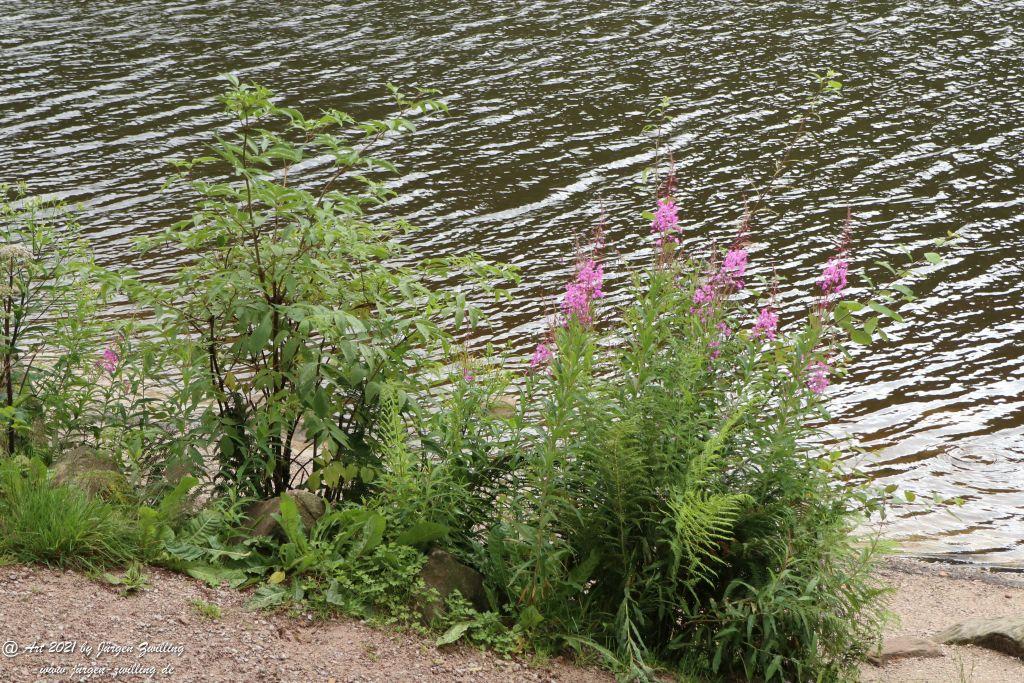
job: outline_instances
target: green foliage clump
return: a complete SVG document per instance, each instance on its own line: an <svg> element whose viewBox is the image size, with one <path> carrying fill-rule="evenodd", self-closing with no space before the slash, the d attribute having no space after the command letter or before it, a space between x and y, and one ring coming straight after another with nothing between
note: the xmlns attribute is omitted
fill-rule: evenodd
<svg viewBox="0 0 1024 683"><path fill-rule="evenodd" d="M108 583L114 586L119 586L121 595L125 597L137 593L149 585L148 580L143 571L141 565L137 562L132 562L121 577L108 573L103 573L103 579Z"/></svg>
<svg viewBox="0 0 1024 683"><path fill-rule="evenodd" d="M144 548L137 524L125 511L105 501L89 496L77 488L66 486L51 486L47 480L45 467L37 460L20 462L16 459L0 461L0 555L7 555L22 563L40 563L48 566L96 571L106 568L125 565L144 556Z"/></svg>
<svg viewBox="0 0 1024 683"><path fill-rule="evenodd" d="M199 615L211 621L218 621L222 616L222 611L219 605L200 599L192 599L190 604L195 612Z"/></svg>
<svg viewBox="0 0 1024 683"><path fill-rule="evenodd" d="M437 645L442 646L457 642L467 642L479 647L488 649L505 656L520 652L525 648L521 629L518 625L508 626L499 613L492 611L479 612L456 591L448 598L443 616L435 626L444 632L435 640Z"/></svg>
<svg viewBox="0 0 1024 683"><path fill-rule="evenodd" d="M862 500L858 487L836 488L829 461L800 446L814 431L806 426L818 403L802 382L802 360L794 374L777 362L781 342L773 348L741 338L723 346L718 357L710 358L711 325L691 311L697 271L690 263L650 270L637 283L612 346L598 344L596 333L573 320L554 332L556 356L549 369L530 376L522 399L536 406L526 427L511 421L508 437L495 445L495 458L515 447L518 468L508 471L503 503L508 514L481 533L478 562L505 608L536 641L601 652L629 678L648 678L665 663L704 676L835 678L847 675L878 627L877 588L871 577L871 548L858 548L852 538Z"/></svg>

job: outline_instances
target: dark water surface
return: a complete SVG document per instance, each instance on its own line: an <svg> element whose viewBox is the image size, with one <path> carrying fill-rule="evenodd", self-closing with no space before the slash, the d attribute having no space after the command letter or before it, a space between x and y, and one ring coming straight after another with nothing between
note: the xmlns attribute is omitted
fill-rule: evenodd
<svg viewBox="0 0 1024 683"><path fill-rule="evenodd" d="M640 133L646 113L662 94L675 98L667 134L678 161L685 222L694 244L727 240L752 179L763 178L788 136L794 109L808 92L807 71L831 67L843 73L843 97L824 108L825 134L793 169L795 184L771 204L782 216L756 233L756 264L789 277L787 318L799 315L798 291L808 291L850 206L855 214L854 250L861 265L905 245L919 249L954 227L964 234L943 265L927 269L916 287L922 295L889 342L863 354L855 372L834 389L840 431L857 435L871 452L866 468L921 495L965 496L956 516L918 504L902 507L889 530L910 553L955 555L981 562L1024 565L1024 283L1024 51L1022 2L703 2L668 0L659 3L370 0L329 5L319 2L97 2L0 0L0 181L27 180L35 192L56 193L85 206L83 221L104 263L130 263L159 278L174 266L169 260L141 262L128 249L129 237L156 231L188 211L182 197L160 192L167 156L194 154L221 122L213 99L223 86L217 75L230 70L263 83L309 111L334 106L358 115L380 110L385 82L440 87L453 113L422 124L414 139L396 142L389 151L406 173L394 186L403 196L398 208L426 229L418 240L428 253L478 252L523 266L524 280L515 301L495 310L495 338L527 350L543 326L546 311L566 279L573 236L606 210L619 273L646 254L647 227L637 214L650 200L639 173L652 159L650 140Z"/></svg>

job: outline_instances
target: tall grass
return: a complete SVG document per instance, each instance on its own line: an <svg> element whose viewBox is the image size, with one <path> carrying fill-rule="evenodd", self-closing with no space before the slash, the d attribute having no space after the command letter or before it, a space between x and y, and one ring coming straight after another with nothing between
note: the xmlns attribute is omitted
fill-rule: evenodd
<svg viewBox="0 0 1024 683"><path fill-rule="evenodd" d="M92 572L109 567L125 565L143 555L143 546L137 523L125 512L113 505L70 486L52 486L46 481L45 471L17 466L15 461L0 462L0 554L22 563L38 563L53 567L78 569Z"/></svg>

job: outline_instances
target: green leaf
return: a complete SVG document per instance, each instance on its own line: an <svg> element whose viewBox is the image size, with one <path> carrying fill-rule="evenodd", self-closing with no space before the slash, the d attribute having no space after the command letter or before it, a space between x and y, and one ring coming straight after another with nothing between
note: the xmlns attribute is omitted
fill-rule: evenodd
<svg viewBox="0 0 1024 683"><path fill-rule="evenodd" d="M571 584L582 590L588 580L599 563L600 557L600 552L595 548L584 561L572 569L569 574L568 579Z"/></svg>
<svg viewBox="0 0 1024 683"><path fill-rule="evenodd" d="M314 392L313 403L313 409L316 415L321 418L326 418L330 411L330 402L326 392L322 387L318 387Z"/></svg>
<svg viewBox="0 0 1024 683"><path fill-rule="evenodd" d="M386 519L381 515L374 512L368 512L362 528L362 535L353 545L349 553L349 559L355 559L373 550L381 543L386 525Z"/></svg>
<svg viewBox="0 0 1024 683"><path fill-rule="evenodd" d="M272 324L271 315L269 311L253 331L246 343L246 350L250 353L256 353L262 349L266 345L270 338L272 330Z"/></svg>
<svg viewBox="0 0 1024 683"><path fill-rule="evenodd" d="M892 289L904 295L907 302L916 300L916 297L908 286L900 284L892 285Z"/></svg>
<svg viewBox="0 0 1024 683"><path fill-rule="evenodd" d="M306 538L300 513L297 505L292 497L283 493L280 497L279 512L276 517L289 542L294 543L304 549L306 546Z"/></svg>
<svg viewBox="0 0 1024 683"><path fill-rule="evenodd" d="M519 620L519 624L523 629L528 631L534 628L544 621L544 616L532 605L530 605L521 611Z"/></svg>
<svg viewBox="0 0 1024 683"><path fill-rule="evenodd" d="M928 252L924 254L924 258L931 264L938 264L942 262L942 258L940 254L933 252Z"/></svg>
<svg viewBox="0 0 1024 683"><path fill-rule="evenodd" d="M244 571L240 569L217 566L204 563L186 564L183 571L188 575L204 582L213 587L217 587L226 582L230 585L234 586L244 582L247 577Z"/></svg>
<svg viewBox="0 0 1024 683"><path fill-rule="evenodd" d="M344 467L341 462L336 461L329 464L322 470L321 469L323 481L329 488L333 488L337 487L339 479L341 478Z"/></svg>
<svg viewBox="0 0 1024 683"><path fill-rule="evenodd" d="M338 589L339 584L337 580L333 578L324 596L326 601L331 604L342 607L347 607L348 603L339 592Z"/></svg>
<svg viewBox="0 0 1024 683"><path fill-rule="evenodd" d="M906 321L900 314L881 304L870 300L867 304L869 308L870 308L877 313L884 315L897 322L902 323Z"/></svg>
<svg viewBox="0 0 1024 683"><path fill-rule="evenodd" d="M466 621L455 624L436 640L436 646L441 646L453 643L460 639L464 635L468 629L474 625L474 621Z"/></svg>
<svg viewBox="0 0 1024 683"><path fill-rule="evenodd" d="M872 337L870 333L864 329L854 329L850 331L850 339L856 343L866 346L870 346L872 343Z"/></svg>
<svg viewBox="0 0 1024 683"><path fill-rule="evenodd" d="M282 583L286 579L286 575L284 571L278 570L271 574L269 578L267 584L273 586Z"/></svg>
<svg viewBox="0 0 1024 683"><path fill-rule="evenodd" d="M288 594L286 589L281 585L269 586L265 585L256 590L252 599L249 603L249 606L255 609L264 609L278 605L285 601Z"/></svg>

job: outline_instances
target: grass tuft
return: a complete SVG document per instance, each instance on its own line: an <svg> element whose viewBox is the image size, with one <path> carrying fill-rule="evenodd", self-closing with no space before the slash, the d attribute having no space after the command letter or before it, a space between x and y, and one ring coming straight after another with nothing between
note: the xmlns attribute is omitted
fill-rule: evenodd
<svg viewBox="0 0 1024 683"><path fill-rule="evenodd" d="M89 496L81 490L67 486L51 486L43 476L25 471L13 463L0 464L0 554L19 563L37 563L52 567L77 569L93 572L112 567L128 565L143 554L138 525L122 510L111 504Z"/></svg>

